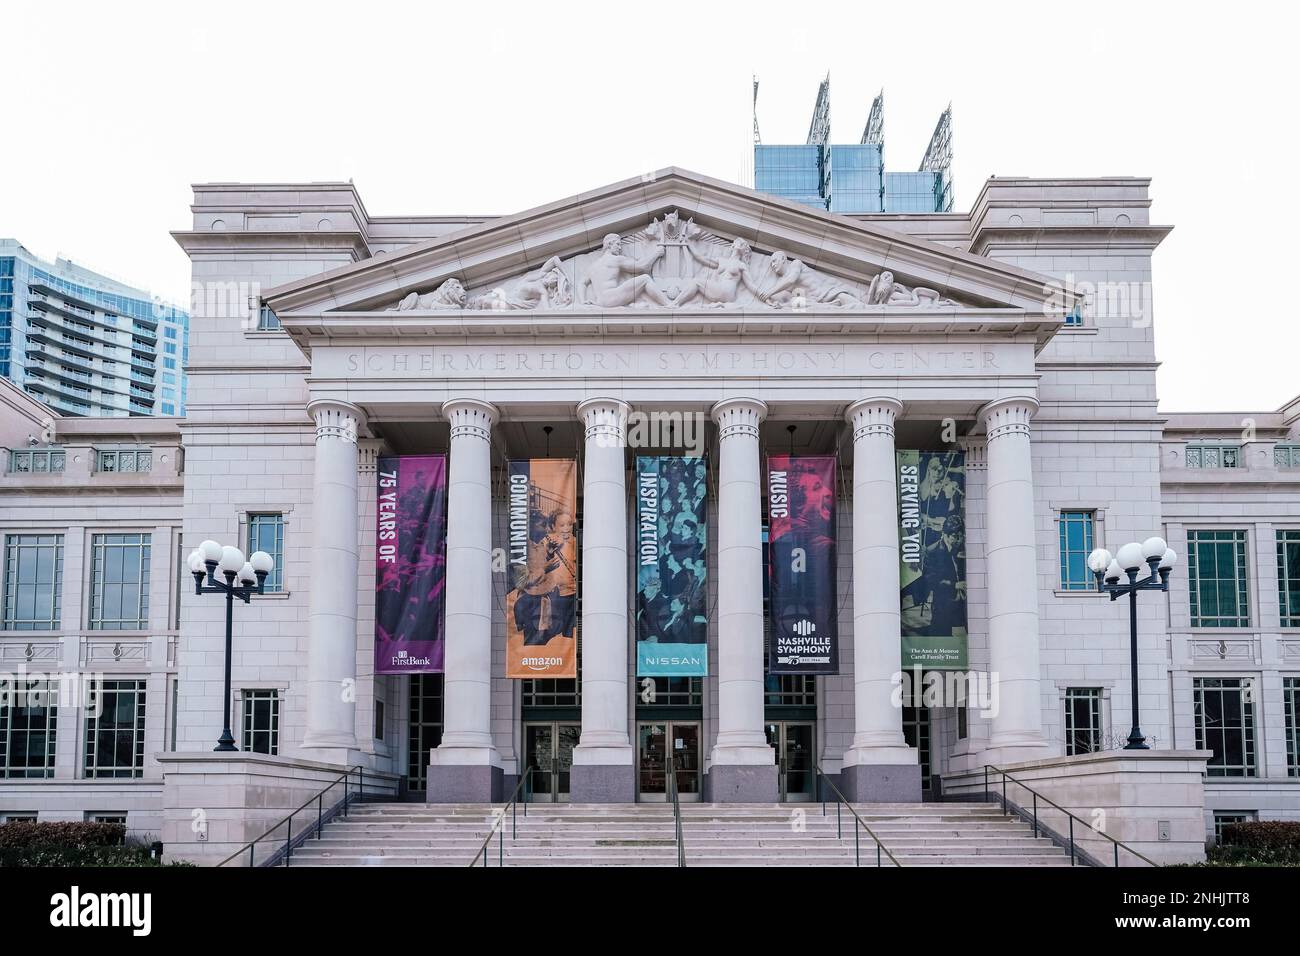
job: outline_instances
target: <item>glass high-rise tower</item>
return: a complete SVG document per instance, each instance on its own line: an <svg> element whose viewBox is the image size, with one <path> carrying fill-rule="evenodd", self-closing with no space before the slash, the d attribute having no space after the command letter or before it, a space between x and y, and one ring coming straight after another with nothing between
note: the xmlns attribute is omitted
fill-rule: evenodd
<svg viewBox="0 0 1300 956"><path fill-rule="evenodd" d="M36 257L14 239L0 239L0 373L63 415L96 416L184 415L186 395L184 368L188 358L189 313L154 298L149 294L60 258L52 263Z"/></svg>
<svg viewBox="0 0 1300 956"><path fill-rule="evenodd" d="M841 213L905 213L950 212L954 206L951 179L951 106L942 113L918 171L892 172L885 170L883 130L883 91L874 100L859 144L830 144L829 78L821 83L806 143L794 145L760 143L755 116L754 189L818 208Z"/></svg>

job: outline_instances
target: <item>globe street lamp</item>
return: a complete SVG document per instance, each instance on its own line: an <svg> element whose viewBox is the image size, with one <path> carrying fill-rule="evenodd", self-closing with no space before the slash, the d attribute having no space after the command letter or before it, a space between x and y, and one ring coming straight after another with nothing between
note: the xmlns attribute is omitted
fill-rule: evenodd
<svg viewBox="0 0 1300 956"><path fill-rule="evenodd" d="M267 576L274 569L274 559L264 551L254 552L247 561L242 551L234 547L220 545L217 541L206 540L188 556L188 566L195 579L195 594L220 593L226 596L224 693L224 728L214 752L237 751L231 728L231 695L233 602L236 597L248 605L252 594L263 594ZM223 582L215 577L218 570L222 572Z"/></svg>
<svg viewBox="0 0 1300 956"><path fill-rule="evenodd" d="M1137 592L1141 590L1167 591L1169 575L1177 560L1177 555L1161 537L1152 537L1140 544L1132 542L1122 547L1114 557L1105 549L1096 549L1089 555L1088 564L1096 579L1098 591L1108 593L1112 602L1122 595L1128 595L1130 600L1131 685L1132 711L1132 726L1125 749L1149 749L1139 725L1137 619ZM1150 570L1148 576L1138 581L1138 573L1144 561ZM1121 583L1122 576L1127 576L1127 582Z"/></svg>

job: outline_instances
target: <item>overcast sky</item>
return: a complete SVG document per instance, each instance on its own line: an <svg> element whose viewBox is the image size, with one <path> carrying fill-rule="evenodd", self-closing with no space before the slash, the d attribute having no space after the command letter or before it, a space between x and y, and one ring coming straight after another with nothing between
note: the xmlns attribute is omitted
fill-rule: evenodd
<svg viewBox="0 0 1300 956"><path fill-rule="evenodd" d="M522 3L223 2L21 4L6 7L4 54L10 136L0 156L0 230L46 258L59 254L177 300L188 297L189 262L167 232L188 227L191 182L354 180L371 214L510 213L671 164L739 182L751 147L750 76L760 76L759 119L766 142L802 142L819 80L831 72L834 141L857 142L873 94L885 88L886 168L915 169L942 107L953 102L956 209L965 211L988 175L1152 177L1153 221L1177 227L1155 255L1154 301L1162 410L1272 410L1300 391L1296 296L1279 288L1295 267L1300 191L1294 187L1297 5L1236 3L1230 9L1154 3L1021 4L927 3Z"/></svg>

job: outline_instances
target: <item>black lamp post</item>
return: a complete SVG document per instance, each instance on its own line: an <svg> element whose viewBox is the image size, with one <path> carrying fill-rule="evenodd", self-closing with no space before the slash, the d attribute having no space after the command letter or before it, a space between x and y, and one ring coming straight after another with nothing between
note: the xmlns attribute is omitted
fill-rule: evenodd
<svg viewBox="0 0 1300 956"><path fill-rule="evenodd" d="M1096 549L1088 557L1088 567L1095 575L1098 591L1108 593L1112 602L1122 595L1128 595L1130 603L1131 685L1132 713L1132 726L1125 749L1149 749L1139 725L1137 615L1137 592L1144 590L1167 591L1169 575L1177 560L1177 555L1161 537L1151 537L1141 544L1132 542L1122 547L1114 558L1107 549ZM1138 574L1143 562L1149 567L1149 575L1139 581ZM1127 576L1127 582L1121 583L1122 576Z"/></svg>
<svg viewBox="0 0 1300 956"><path fill-rule="evenodd" d="M231 686L233 635L233 604L236 597L248 605L253 594L263 594L267 576L274 567L274 559L264 551L254 552L247 561L239 549L207 540L189 555L188 565L194 577L196 595L215 593L224 594L226 599L224 693L224 728L214 752L230 752L238 750L231 730ZM224 582L215 577L217 570L221 571Z"/></svg>

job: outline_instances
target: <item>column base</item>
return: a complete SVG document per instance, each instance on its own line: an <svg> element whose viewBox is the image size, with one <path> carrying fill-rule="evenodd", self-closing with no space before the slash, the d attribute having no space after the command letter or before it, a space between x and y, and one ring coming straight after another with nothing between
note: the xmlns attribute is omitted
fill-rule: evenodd
<svg viewBox="0 0 1300 956"><path fill-rule="evenodd" d="M715 803L750 803L773 804L778 802L779 796L778 772L775 763L763 765L714 764L708 773L708 799Z"/></svg>
<svg viewBox="0 0 1300 956"><path fill-rule="evenodd" d="M570 801L574 803L633 803L636 799L636 770L631 764L607 765L575 764L570 769Z"/></svg>
<svg viewBox="0 0 1300 956"><path fill-rule="evenodd" d="M981 769L985 764L1004 768L1020 762L1052 758L1061 755L1054 747L1042 741L1036 741L989 747L974 754L973 766Z"/></svg>
<svg viewBox="0 0 1300 956"><path fill-rule="evenodd" d="M503 799L503 770L499 766L483 764L433 764L428 767L426 803L496 803Z"/></svg>
<svg viewBox="0 0 1300 956"><path fill-rule="evenodd" d="M839 788L851 803L909 803L922 801L922 786L921 769L919 763L904 764L878 764L846 766L841 769Z"/></svg>

